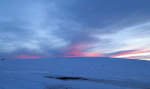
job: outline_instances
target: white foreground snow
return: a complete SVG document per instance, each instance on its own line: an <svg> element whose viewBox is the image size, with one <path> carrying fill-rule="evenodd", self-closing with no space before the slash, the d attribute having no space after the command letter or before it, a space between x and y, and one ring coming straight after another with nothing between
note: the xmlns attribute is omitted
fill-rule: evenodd
<svg viewBox="0 0 150 89"><path fill-rule="evenodd" d="M52 59L42 59L22 60L0 60L0 89L150 89L150 61L134 60L119 59L107 58L54 58ZM87 79L89 80L66 80L66 81L53 78L48 78L44 76L63 77L82 77Z"/></svg>

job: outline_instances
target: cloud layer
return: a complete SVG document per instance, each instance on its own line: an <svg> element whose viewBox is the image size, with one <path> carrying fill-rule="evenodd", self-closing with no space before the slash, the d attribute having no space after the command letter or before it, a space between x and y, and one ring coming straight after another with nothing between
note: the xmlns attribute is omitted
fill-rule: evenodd
<svg viewBox="0 0 150 89"><path fill-rule="evenodd" d="M0 10L2 14L0 16L0 53L1 57L20 58L38 58L45 57L43 58L54 57L100 57L104 56L109 57L123 58L127 58L150 59L150 46L149 48L150 42L150 17L149 7L150 1L146 0L142 1L140 0L131 0L133 1L125 0L127 1L118 0L115 2L108 0L81 0L83 1L77 0L24 0L5 0L0 3Z"/></svg>

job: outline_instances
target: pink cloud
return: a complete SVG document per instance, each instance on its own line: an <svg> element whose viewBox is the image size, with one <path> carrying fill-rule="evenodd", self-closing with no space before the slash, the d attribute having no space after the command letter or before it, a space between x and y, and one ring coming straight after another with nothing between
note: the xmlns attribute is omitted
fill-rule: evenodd
<svg viewBox="0 0 150 89"><path fill-rule="evenodd" d="M67 55L66 53L64 57L103 57L103 55L99 52L86 52L87 49L90 48L90 45L85 44L87 45L80 43L76 43L78 44L75 44L67 48L65 51L68 51Z"/></svg>

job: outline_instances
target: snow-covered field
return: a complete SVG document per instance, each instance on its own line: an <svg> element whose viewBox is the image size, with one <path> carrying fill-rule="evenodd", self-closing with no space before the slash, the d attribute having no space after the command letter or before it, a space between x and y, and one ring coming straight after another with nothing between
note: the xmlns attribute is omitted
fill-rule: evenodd
<svg viewBox="0 0 150 89"><path fill-rule="evenodd" d="M90 57L92 58L59 58L43 59L21 60L0 60L0 89L150 89L150 63L149 61L137 60L122 59L108 58L94 58ZM62 80L65 79L67 80Z"/></svg>

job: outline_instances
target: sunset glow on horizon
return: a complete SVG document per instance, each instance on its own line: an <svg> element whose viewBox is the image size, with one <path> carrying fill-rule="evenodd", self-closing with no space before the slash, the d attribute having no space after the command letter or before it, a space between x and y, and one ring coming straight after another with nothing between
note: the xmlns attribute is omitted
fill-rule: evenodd
<svg viewBox="0 0 150 89"><path fill-rule="evenodd" d="M18 55L11 58L16 59L39 59L44 57L38 56L26 55Z"/></svg>

